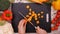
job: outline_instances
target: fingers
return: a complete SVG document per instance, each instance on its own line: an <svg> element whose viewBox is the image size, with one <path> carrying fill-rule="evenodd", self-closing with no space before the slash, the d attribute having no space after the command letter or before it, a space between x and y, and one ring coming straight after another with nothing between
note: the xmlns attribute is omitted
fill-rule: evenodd
<svg viewBox="0 0 60 34"><path fill-rule="evenodd" d="M36 31L40 30L40 27L38 26L34 29L36 29Z"/></svg>
<svg viewBox="0 0 60 34"><path fill-rule="evenodd" d="M37 34L45 34L43 33L47 34L47 32L43 29L42 29L38 26L37 25L36 30Z"/></svg>
<svg viewBox="0 0 60 34"><path fill-rule="evenodd" d="M46 31L38 26L36 27L36 31L40 31L38 30L42 31Z"/></svg>
<svg viewBox="0 0 60 34"><path fill-rule="evenodd" d="M19 34L25 34L26 26L27 21L24 19L23 19L21 20L20 21L18 26L18 30Z"/></svg>
<svg viewBox="0 0 60 34"><path fill-rule="evenodd" d="M37 25L36 30L41 30L39 31L43 30L45 29L43 29L38 26Z"/></svg>
<svg viewBox="0 0 60 34"><path fill-rule="evenodd" d="M26 26L27 21L24 19L22 19L19 23L18 27L21 27Z"/></svg>

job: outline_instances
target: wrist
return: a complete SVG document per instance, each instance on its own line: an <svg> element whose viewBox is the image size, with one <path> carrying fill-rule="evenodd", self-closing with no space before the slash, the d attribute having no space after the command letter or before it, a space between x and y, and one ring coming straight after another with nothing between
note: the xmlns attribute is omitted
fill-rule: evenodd
<svg viewBox="0 0 60 34"><path fill-rule="evenodd" d="M18 29L18 33L21 34L25 34L25 32L24 31L20 31L20 29Z"/></svg>
<svg viewBox="0 0 60 34"><path fill-rule="evenodd" d="M25 32L20 32L20 31L17 33L21 34L25 34Z"/></svg>

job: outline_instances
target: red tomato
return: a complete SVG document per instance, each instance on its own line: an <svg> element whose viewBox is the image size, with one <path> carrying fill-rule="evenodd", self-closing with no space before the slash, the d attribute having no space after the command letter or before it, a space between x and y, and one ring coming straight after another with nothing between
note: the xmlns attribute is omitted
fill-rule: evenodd
<svg viewBox="0 0 60 34"><path fill-rule="evenodd" d="M58 30L58 26L55 26L54 29L57 30Z"/></svg>
<svg viewBox="0 0 60 34"><path fill-rule="evenodd" d="M50 29L53 31L56 29L53 27Z"/></svg>

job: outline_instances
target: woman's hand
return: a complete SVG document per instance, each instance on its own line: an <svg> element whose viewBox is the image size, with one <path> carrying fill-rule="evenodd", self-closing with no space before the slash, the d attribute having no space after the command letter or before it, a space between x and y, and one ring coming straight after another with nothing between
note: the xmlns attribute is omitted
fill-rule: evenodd
<svg viewBox="0 0 60 34"><path fill-rule="evenodd" d="M23 19L19 22L18 29L19 34L25 34L26 29L26 25L27 21L24 19Z"/></svg>
<svg viewBox="0 0 60 34"><path fill-rule="evenodd" d="M23 19L19 22L18 29L19 34L25 34L26 28L27 21L24 19ZM40 28L38 27L40 26L36 27L36 30L37 34L46 34L48 33L44 30Z"/></svg>
<svg viewBox="0 0 60 34"><path fill-rule="evenodd" d="M36 30L37 34L47 34L47 32L46 31L42 29L38 26L37 28L36 26Z"/></svg>

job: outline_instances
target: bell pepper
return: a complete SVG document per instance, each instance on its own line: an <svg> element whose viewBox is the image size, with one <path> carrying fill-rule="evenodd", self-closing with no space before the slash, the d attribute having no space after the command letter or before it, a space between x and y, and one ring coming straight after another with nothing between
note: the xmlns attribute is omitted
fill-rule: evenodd
<svg viewBox="0 0 60 34"><path fill-rule="evenodd" d="M53 1L52 4L53 8L56 10L60 10L60 0L55 0L57 1Z"/></svg>
<svg viewBox="0 0 60 34"><path fill-rule="evenodd" d="M0 20L1 22L2 18L0 15Z"/></svg>
<svg viewBox="0 0 60 34"><path fill-rule="evenodd" d="M12 19L12 12L8 10L7 11L6 9L2 15L3 19L8 20L8 21Z"/></svg>

